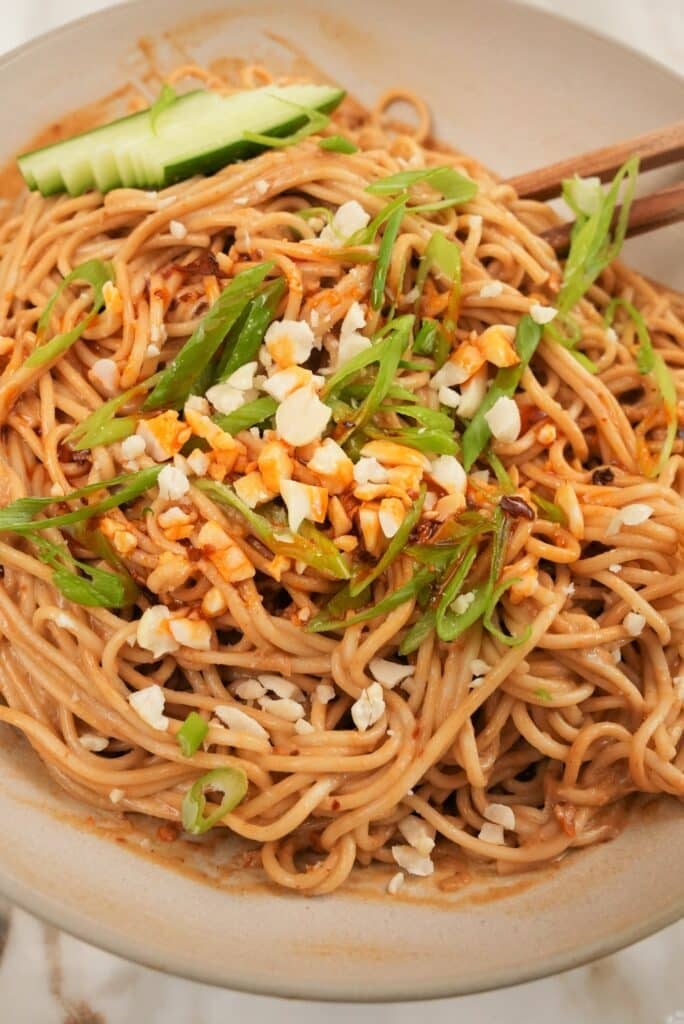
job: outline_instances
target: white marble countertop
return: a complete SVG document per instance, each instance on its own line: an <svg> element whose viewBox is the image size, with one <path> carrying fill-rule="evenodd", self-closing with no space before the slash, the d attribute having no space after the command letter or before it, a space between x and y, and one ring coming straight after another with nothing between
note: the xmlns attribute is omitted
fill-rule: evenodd
<svg viewBox="0 0 684 1024"><path fill-rule="evenodd" d="M221 991L165 975L127 962L89 946L34 919L18 909L8 910L4 926L0 907L0 1024L224 1024L226 1020L315 1024L323 1012L331 1024L340 1022L409 1024L418 1017L436 1024L533 1024L550 1021L556 1024L684 1024L684 921L612 957L550 979L493 993L431 1003L376 1006L304 1004ZM560 0L530 0L536 6L564 14L637 48L680 71L684 70L684 0L573 0L572 6ZM108 0L23 0L15 4L3 3L0 50L7 50L61 23L107 5Z"/></svg>

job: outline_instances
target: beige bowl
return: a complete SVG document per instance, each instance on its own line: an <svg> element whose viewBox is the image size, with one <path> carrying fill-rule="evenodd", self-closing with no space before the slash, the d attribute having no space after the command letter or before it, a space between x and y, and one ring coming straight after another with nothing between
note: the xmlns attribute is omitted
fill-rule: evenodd
<svg viewBox="0 0 684 1024"><path fill-rule="evenodd" d="M398 898L384 895L388 871L356 876L346 891L313 901L289 896L260 885L254 875L231 870L233 851L226 840L212 840L211 847L158 842L154 826L148 833L110 821L94 828L86 812L53 786L25 743L4 727L0 733L0 888L15 902L86 940L146 964L203 981L256 992L320 999L360 1000L409 999L466 993L539 977L606 954L678 919L684 909L684 810L673 801L640 814L614 842L577 853L544 875L475 882L464 890L446 895L412 882ZM284 67L299 59L276 36L296 40L299 51L369 102L388 85L407 84L429 99L440 135L508 174L678 119L684 108L684 82L632 52L559 20L503 0L432 0L428 6L396 0L271 4L257 0L211 19L205 0L196 0L194 23L183 30L183 42L200 61L223 54L244 55ZM6 99L2 148L7 157L47 122L110 91L130 74L135 41L143 34L157 39L187 17L187 0L140 0L83 20L17 50L0 63L0 91ZM683 286L681 226L629 245L628 258L648 274ZM649 184L674 179L674 171L651 176ZM160 47L169 55L174 39L167 36Z"/></svg>

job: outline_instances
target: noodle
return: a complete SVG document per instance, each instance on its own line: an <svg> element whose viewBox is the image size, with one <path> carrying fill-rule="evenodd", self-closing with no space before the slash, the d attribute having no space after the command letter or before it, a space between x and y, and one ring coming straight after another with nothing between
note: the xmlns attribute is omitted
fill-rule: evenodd
<svg viewBox="0 0 684 1024"><path fill-rule="evenodd" d="M614 296L637 307L682 396L684 385L684 303L614 261L573 309L584 360L546 334L521 377L516 399L522 421L518 437L493 446L512 487L495 630L480 618L449 643L429 628L407 661L398 648L425 609L420 592L373 618L317 633L306 628L341 586L330 575L272 551L208 490L196 485L175 501L155 489L95 520L140 589L133 609L84 606L64 598L31 536L4 533L0 542L0 719L22 731L58 783L81 801L180 823L184 795L205 772L233 767L246 773L248 793L219 824L260 845L264 871L275 884L312 896L341 887L355 866L377 861L427 875L453 847L504 872L536 866L616 834L616 810L635 792L684 796L684 461L681 434L656 476L651 470L665 442L666 424L654 385L636 367L637 324L618 310L619 334L603 319ZM448 323L450 293L433 273L416 296L418 267L435 229L460 247L461 287L450 343L454 352L495 324L514 327L535 304L554 305L564 269L539 233L556 221L547 205L520 199L472 159L434 144L427 107L407 90L391 90L369 113L347 100L331 125L359 148L348 155L322 150L312 138L153 194L131 189L46 199L27 193L0 215L0 506L28 495L54 497L53 516L75 507L59 500L72 490L125 473L127 462L121 442L77 450L67 438L103 402L166 367L232 278L269 260L286 283L276 319L306 321L316 338L315 372L334 366L344 317L361 304L369 337L386 321L369 303L377 248L368 263L321 244L322 215L308 207L338 209L355 200L373 218L387 203L366 186L389 175L448 164L479 183L476 197L433 214L405 213L388 263L386 287L400 315L414 312ZM58 360L36 368L24 363L40 340L39 318L64 276L86 260L112 260L116 288L79 338ZM365 564L375 564L388 542L371 536L379 507L404 519L417 500L415 484L390 485L367 480L363 499L351 496L356 484L331 492L326 528L340 555L365 550ZM211 641L154 654L138 642L141 613L163 604L189 630L208 622ZM466 498L447 493L427 501L410 543L428 543L462 514ZM232 580L195 540L210 520L228 534L234 554L253 572ZM429 383L437 368L429 355L399 368L397 382L435 412L441 401ZM412 583L418 565L404 549L372 583L371 604ZM483 514L506 502L482 459L467 486L467 512ZM408 669L398 684L384 683L381 710L360 727L356 707L370 697L377 658ZM55 306L60 333L74 328L92 309L91 291L74 284ZM255 470L269 438L255 428L236 433L242 454L221 480ZM155 727L128 698L158 685L167 725ZM201 715L209 731L189 758L176 737L191 710ZM104 568L83 537L51 527L45 538ZM184 65L168 81L191 77L227 95L235 86L212 72ZM489 541L484 540L464 588L470 601L489 571ZM320 484L303 448L296 451L294 480L315 487ZM415 107L415 128L390 118L397 102ZM270 80L265 68L251 67L237 85L254 87ZM93 369L104 359L117 365L112 390ZM415 482L415 468L389 463L397 479ZM387 430L403 423L389 411ZM137 468L155 465L146 453Z"/></svg>

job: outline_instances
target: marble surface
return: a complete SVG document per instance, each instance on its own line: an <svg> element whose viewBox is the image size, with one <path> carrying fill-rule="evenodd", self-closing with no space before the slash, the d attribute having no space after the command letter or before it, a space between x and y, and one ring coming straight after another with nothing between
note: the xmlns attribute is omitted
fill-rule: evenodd
<svg viewBox="0 0 684 1024"><path fill-rule="evenodd" d="M0 905L0 1024L219 1024L231 1019L259 1024L265 1020L314 1024L323 1012L331 1024L376 1022L380 1024L408 1024L418 1017L436 1024L456 1021L460 1024L534 1024L551 1021L555 1024L684 1024L684 921L618 954L554 978L488 994L422 1004L367 1006L301 1004L222 991L157 973L95 949L30 917L16 908ZM684 70L684 0L573 0L572 6L559 0L532 0L537 7L558 12L615 37L680 71ZM21 4L3 4L0 50L8 50L58 24L107 5L99 0L21 0Z"/></svg>

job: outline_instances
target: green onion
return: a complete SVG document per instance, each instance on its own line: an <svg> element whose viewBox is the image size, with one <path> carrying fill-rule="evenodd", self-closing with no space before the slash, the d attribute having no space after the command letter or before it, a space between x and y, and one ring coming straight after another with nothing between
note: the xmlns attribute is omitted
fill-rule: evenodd
<svg viewBox="0 0 684 1024"><path fill-rule="evenodd" d="M545 688L540 687L540 688L535 689L534 694L538 699L547 702L551 702L553 699L551 693Z"/></svg>
<svg viewBox="0 0 684 1024"><path fill-rule="evenodd" d="M448 525L447 537L434 544L422 544L407 546L405 551L408 556L430 568L437 575L451 573L456 565L456 582L451 581L451 586L441 614L443 632L453 628L454 623L461 626L461 632L484 612L486 605L486 595L476 593L475 600L466 611L470 618L464 622L446 607L456 598L455 588L461 586L476 556L479 540L482 536L499 528L499 518L488 519L480 513L466 512ZM399 648L400 654L409 654L416 650L427 636L436 628L438 608L433 605L426 610L404 636ZM444 598L444 581L440 601Z"/></svg>
<svg viewBox="0 0 684 1024"><path fill-rule="evenodd" d="M520 361L516 366L499 369L484 399L475 415L468 425L462 437L463 462L465 469L469 471L489 441L492 433L484 416L493 406L500 397L513 397L525 369L528 365L542 337L542 328L527 314L519 321L516 333L515 344Z"/></svg>
<svg viewBox="0 0 684 1024"><path fill-rule="evenodd" d="M224 340L230 329L244 311L248 302L255 297L265 277L275 267L271 261L253 267L232 279L172 362L161 372L161 376L142 407L146 410L150 410L181 405L192 392L194 386Z"/></svg>
<svg viewBox="0 0 684 1024"><path fill-rule="evenodd" d="M648 475L657 476L662 470L670 456L676 439L678 422L676 386L670 370L661 355L655 351L647 325L640 311L629 302L619 298L613 298L606 309L605 320L607 327L613 323L616 307L621 306L634 323L639 341L636 360L639 373L643 375L652 374L655 384L663 399L667 428L666 437L655 465L647 467Z"/></svg>
<svg viewBox="0 0 684 1024"><path fill-rule="evenodd" d="M233 344L229 337L225 351L215 378L217 382L225 381L230 375L242 366L256 358L266 331L275 316L278 305L285 289L285 279L281 277L264 287L263 291L253 299L247 308L245 319Z"/></svg>
<svg viewBox="0 0 684 1024"><path fill-rule="evenodd" d="M379 212L369 223L365 228L361 228L346 240L345 244L345 248L367 245L371 244L380 228L395 212L399 208L405 206L405 196L401 195L392 200L384 207Z"/></svg>
<svg viewBox="0 0 684 1024"><path fill-rule="evenodd" d="M510 636L497 627L493 622L493 614L497 604L503 594L515 583L520 582L520 578L511 578L497 585L493 590L483 618L483 627L505 645L511 647L516 647L528 640L532 632L531 626L529 624L522 633L516 636Z"/></svg>
<svg viewBox="0 0 684 1024"><path fill-rule="evenodd" d="M318 144L321 149L334 152L346 154L352 154L358 152L358 147L350 140L340 135L333 135L320 140Z"/></svg>
<svg viewBox="0 0 684 1024"><path fill-rule="evenodd" d="M420 263L416 279L416 286L421 292L429 271L436 266L449 280L452 287L457 293L460 288L461 274L461 252L459 246L445 237L442 233L435 231L427 245Z"/></svg>
<svg viewBox="0 0 684 1024"><path fill-rule="evenodd" d="M399 655L406 655L414 652L434 629L436 620L436 609L429 609L410 628L405 635L399 647Z"/></svg>
<svg viewBox="0 0 684 1024"><path fill-rule="evenodd" d="M390 542L382 556L372 568L361 568L355 573L350 582L349 589L351 596L358 594L378 578L394 561L401 553L407 543L413 528L420 519L426 494L426 488L423 483L418 498L406 515L397 532Z"/></svg>
<svg viewBox="0 0 684 1024"><path fill-rule="evenodd" d="M202 716L191 710L180 729L176 735L182 754L186 757L192 757L202 743L206 736L209 728L208 724Z"/></svg>
<svg viewBox="0 0 684 1024"><path fill-rule="evenodd" d="M404 316L391 321L389 331L385 331L385 337L375 343L368 349L349 360L328 382L321 395L326 402L338 392L350 378L372 363L379 363L375 379L365 398L350 420L351 424L342 438L337 438L340 444L345 443L355 431L364 426L374 415L392 388L402 355L409 344L414 320L413 316Z"/></svg>
<svg viewBox="0 0 684 1024"><path fill-rule="evenodd" d="M137 424L137 416L130 416L117 419L116 412L131 400L152 389L161 377L161 371L146 380L137 384L104 403L84 420L75 426L67 436L66 441L74 450L84 450L100 445L109 445L128 436L135 431Z"/></svg>
<svg viewBox="0 0 684 1024"><path fill-rule="evenodd" d="M89 484L58 499L61 503L76 500L89 494L114 487L120 488L115 493L100 501L60 515L38 520L33 519L34 514L57 502L54 497L43 498L25 497L16 500L0 510L0 532L10 531L25 534L51 527L60 527L84 521L134 499L155 485L162 466L154 466L132 474L122 474L107 481Z"/></svg>
<svg viewBox="0 0 684 1024"><path fill-rule="evenodd" d="M383 405L378 410L379 414L386 413L391 413L412 419L422 426L444 432L454 432L454 423L450 416L444 412L419 405Z"/></svg>
<svg viewBox="0 0 684 1024"><path fill-rule="evenodd" d="M345 584L330 600L316 617L323 616L323 620L328 619L332 621L336 618L342 618L347 611L355 611L364 607L370 597L370 589L367 588L356 595L352 596L349 591L349 585Z"/></svg>
<svg viewBox="0 0 684 1024"><path fill-rule="evenodd" d="M322 206L316 207L309 207L294 211L295 214L306 221L312 219L321 217L325 219L327 225L330 226L333 220L333 213L329 208Z"/></svg>
<svg viewBox="0 0 684 1024"><path fill-rule="evenodd" d="M305 122L299 129L284 137L247 131L243 132L243 139L268 148L284 148L298 143L313 134L319 133L326 128L330 121L330 117L318 110L304 106L274 95L272 97L300 112Z"/></svg>
<svg viewBox="0 0 684 1024"><path fill-rule="evenodd" d="M384 300L385 285L393 248L406 208L403 203L396 208L388 219L378 254L378 259L371 287L371 304L373 309L377 310L381 308Z"/></svg>
<svg viewBox="0 0 684 1024"><path fill-rule="evenodd" d="M120 608L133 604L138 592L137 587L127 572L113 573L76 559L72 556L67 547L53 544L39 535L31 539L36 547L36 555L39 560L53 569L52 583L67 599L77 604L90 607Z"/></svg>
<svg viewBox="0 0 684 1024"><path fill-rule="evenodd" d="M501 491L506 495L514 494L515 488L512 481L503 464L499 458L495 453L490 451L487 456L487 459L491 468L495 475Z"/></svg>
<svg viewBox="0 0 684 1024"><path fill-rule="evenodd" d="M24 366L31 369L42 367L59 357L77 341L104 306L103 288L106 283L114 280L114 273L111 264L98 259L93 259L80 264L63 279L48 303L38 323L37 336L39 345L25 361ZM76 281L84 281L92 286L94 292L92 309L85 317L69 331L56 336L46 343L42 343L42 338L49 325L55 304L68 285Z"/></svg>
<svg viewBox="0 0 684 1024"><path fill-rule="evenodd" d="M364 429L367 436L373 439L390 440L429 454L448 455L456 455L459 449L458 443L453 435L440 430L425 427L379 428L368 425Z"/></svg>
<svg viewBox="0 0 684 1024"><path fill-rule="evenodd" d="M410 580L387 595L376 604L357 613L348 618L331 618L329 605L315 616L307 625L306 629L310 632L320 632L344 629L350 626L373 619L380 615L384 615L405 603L417 595L420 590L433 579L434 573L424 568L414 575Z"/></svg>
<svg viewBox="0 0 684 1024"><path fill-rule="evenodd" d="M243 799L247 791L247 776L242 769L234 767L213 769L199 778L190 788L183 798L181 809L182 825L186 832L197 835L204 833L210 829L235 808ZM213 813L206 815L207 803L205 791L217 791L224 794L220 804Z"/></svg>
<svg viewBox="0 0 684 1024"><path fill-rule="evenodd" d="M153 134L157 135L157 126L159 117L168 109L177 102L178 96L174 88L165 82L162 86L159 95L150 108L150 124Z"/></svg>
<svg viewBox="0 0 684 1024"><path fill-rule="evenodd" d="M429 212L468 202L477 194L478 187L475 182L448 166L440 166L423 170L405 171L376 181L367 186L366 191L378 195L395 195L400 192L404 192L413 186L420 183L427 184L443 195L443 200L412 207L408 207L408 212Z"/></svg>
<svg viewBox="0 0 684 1024"><path fill-rule="evenodd" d="M632 157L619 169L608 190L601 198L594 213L588 215L580 213L572 232L570 247L565 265L562 285L558 298L558 309L561 314L565 314L575 306L600 274L618 256L624 240L639 167L638 157ZM621 185L624 180L625 184L622 204L614 229L612 224ZM572 179L564 183L564 197L570 206L574 202Z"/></svg>
<svg viewBox="0 0 684 1024"><path fill-rule="evenodd" d="M426 319L422 321L421 327L414 341L412 349L414 354L429 356L433 359L438 370L445 363L451 349L451 345L441 324L434 320Z"/></svg>
<svg viewBox="0 0 684 1024"><path fill-rule="evenodd" d="M595 375L598 371L596 363L576 347L582 338L582 332L580 324L568 313L563 316L559 317L545 326L545 334L566 349L580 365L590 373Z"/></svg>
<svg viewBox="0 0 684 1024"><path fill-rule="evenodd" d="M241 431L261 424L275 413L278 406L277 401L271 397L262 397L246 404L229 414L216 414L211 418L221 429L233 436Z"/></svg>
<svg viewBox="0 0 684 1024"><path fill-rule="evenodd" d="M512 639L497 628L492 621L493 612L501 595L512 582L497 586L508 541L510 526L501 509L497 507L492 520L469 518L466 524L455 524L454 537L459 539L457 544L408 546L405 553L426 563L431 558L435 567L446 571L447 579L441 582L441 591L437 607L430 607L406 634L400 646L400 653L407 654L415 650L434 627L441 641L453 642L478 620L482 618L484 627L511 647L528 639L529 632ZM478 553L479 538L489 530L494 533L489 573L486 581L475 586L472 591L472 600L463 612L455 613L452 606L461 591ZM437 550L430 552L432 546Z"/></svg>
<svg viewBox="0 0 684 1024"><path fill-rule="evenodd" d="M122 558L114 549L110 541L95 525L90 519L73 525L68 531L70 535L74 537L78 543L92 552L108 564L120 576L126 581L126 585L132 601L138 593L138 589Z"/></svg>
<svg viewBox="0 0 684 1024"><path fill-rule="evenodd" d="M436 613L435 623L438 635L442 640L449 641L455 639L466 628L480 616L481 612L476 612L477 595L473 600L468 608L462 613L455 613L452 608L453 603L461 593L466 578L478 553L477 544L473 544L464 549L462 558L455 573L451 577L443 591Z"/></svg>
<svg viewBox="0 0 684 1024"><path fill-rule="evenodd" d="M293 535L281 527L275 526L264 516L255 512L242 502L231 488L223 484L205 479L197 479L194 485L215 501L236 511L245 519L255 536L274 554L284 556L301 561L325 575L337 579L348 580L351 574L348 561L335 545L322 531L311 528L312 524L303 523L299 534Z"/></svg>
<svg viewBox="0 0 684 1024"><path fill-rule="evenodd" d="M555 503L535 493L531 493L531 497L534 503L540 510L548 521L567 526L567 518L565 513L561 507Z"/></svg>

